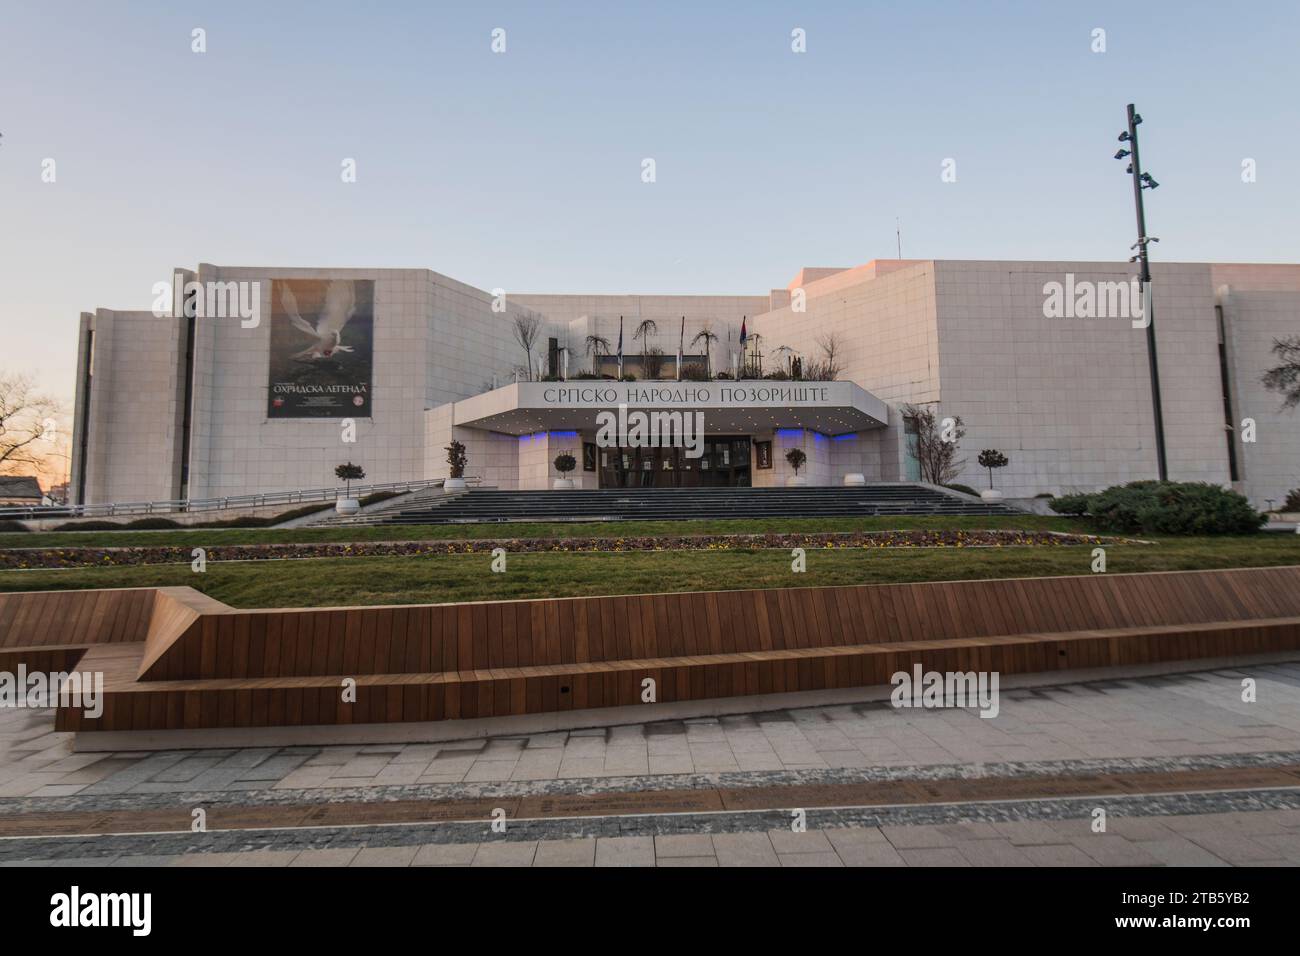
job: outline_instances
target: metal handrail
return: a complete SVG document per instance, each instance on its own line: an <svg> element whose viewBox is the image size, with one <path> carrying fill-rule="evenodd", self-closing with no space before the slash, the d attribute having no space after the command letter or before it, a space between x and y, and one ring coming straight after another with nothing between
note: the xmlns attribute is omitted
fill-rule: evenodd
<svg viewBox="0 0 1300 956"><path fill-rule="evenodd" d="M344 488L305 489L203 499L124 502L83 505L17 506L0 507L0 518L102 517L216 511L281 504L293 504L335 500L343 496ZM352 497L389 491L406 492L442 486L444 479L436 478L402 482L394 482L352 486Z"/></svg>

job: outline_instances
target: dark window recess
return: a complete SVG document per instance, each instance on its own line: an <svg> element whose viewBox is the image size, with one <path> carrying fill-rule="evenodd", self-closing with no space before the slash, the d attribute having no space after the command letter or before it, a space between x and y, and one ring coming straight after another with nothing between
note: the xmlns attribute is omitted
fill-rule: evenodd
<svg viewBox="0 0 1300 956"><path fill-rule="evenodd" d="M93 378L94 352L94 330L88 329L86 333L86 358L83 385L82 420L82 428L79 445L79 472L77 476L77 503L85 504L88 438L91 419L91 398Z"/></svg>
<svg viewBox="0 0 1300 956"><path fill-rule="evenodd" d="M196 319L192 309L187 308L184 350L184 386L181 430L179 498L187 501L189 497L189 467L191 439Z"/></svg>
<svg viewBox="0 0 1300 956"><path fill-rule="evenodd" d="M548 339L548 350L547 354L548 370L548 375L557 377L560 373L558 339L553 337Z"/></svg>
<svg viewBox="0 0 1300 956"><path fill-rule="evenodd" d="M1239 467L1236 446L1236 427L1231 398L1231 381L1228 361L1225 324L1222 307L1216 305L1216 315L1218 330L1218 343L1221 385L1230 478L1234 482L1239 480Z"/></svg>

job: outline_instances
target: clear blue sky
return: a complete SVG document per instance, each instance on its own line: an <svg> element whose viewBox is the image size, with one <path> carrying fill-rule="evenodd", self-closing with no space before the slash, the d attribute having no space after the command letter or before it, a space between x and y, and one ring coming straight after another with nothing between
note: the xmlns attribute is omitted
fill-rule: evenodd
<svg viewBox="0 0 1300 956"><path fill-rule="evenodd" d="M76 318L82 309L150 307L152 284L200 261L239 265L428 267L483 288L538 292L761 293L808 265L849 265L894 255L897 216L906 257L1124 259L1134 236L1131 190L1112 154L1129 100L1144 114L1143 163L1162 184L1147 203L1157 259L1300 262L1299 6L1293 0L1232 5L1198 2L517 3L0 2L0 368L30 371L57 396L72 397ZM339 181L344 157L358 160L358 183ZM192 28L206 28L208 52L190 52ZM1244 157L1258 160L1258 182L1240 182ZM658 182L641 183L642 158L656 159ZM491 30L507 30L507 53L490 52ZM791 53L790 31L807 30L807 53ZM1091 30L1107 30L1107 53L1091 53ZM41 183L41 160L56 159L57 183ZM957 183L940 182L940 163L957 160Z"/></svg>

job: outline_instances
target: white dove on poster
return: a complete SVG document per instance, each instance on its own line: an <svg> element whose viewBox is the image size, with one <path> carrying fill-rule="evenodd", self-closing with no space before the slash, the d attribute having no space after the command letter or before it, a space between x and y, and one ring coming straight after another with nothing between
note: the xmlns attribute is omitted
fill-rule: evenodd
<svg viewBox="0 0 1300 956"><path fill-rule="evenodd" d="M336 352L353 352L353 347L341 345L341 331L355 312L355 292L351 280L332 280L325 291L324 304L314 327L301 316L295 296L287 283L281 286L281 302L293 326L315 340L313 345L292 356L296 360L302 359L311 360L331 357Z"/></svg>

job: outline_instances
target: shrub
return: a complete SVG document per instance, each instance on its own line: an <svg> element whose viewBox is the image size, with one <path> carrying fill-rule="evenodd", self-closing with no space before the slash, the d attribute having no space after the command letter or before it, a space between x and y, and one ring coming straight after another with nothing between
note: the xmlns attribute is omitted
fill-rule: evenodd
<svg viewBox="0 0 1300 956"><path fill-rule="evenodd" d="M573 471L576 467L576 459L570 452L564 451L554 459L554 465L557 471L563 475Z"/></svg>
<svg viewBox="0 0 1300 956"><path fill-rule="evenodd" d="M989 488L993 489L993 470L1007 466L1010 462L1006 455L995 449L985 449L980 452L978 459L980 466L986 468L989 474Z"/></svg>
<svg viewBox="0 0 1300 956"><path fill-rule="evenodd" d="M127 523L124 527L134 530L168 530L183 527L179 523L171 519L158 517L151 517L133 520Z"/></svg>
<svg viewBox="0 0 1300 956"><path fill-rule="evenodd" d="M466 447L462 442L454 440L444 449L447 453L447 462L449 466L449 477L455 479L463 478L467 462Z"/></svg>
<svg viewBox="0 0 1300 956"><path fill-rule="evenodd" d="M198 523L188 526L192 528L209 529L244 528L259 528L268 527L277 522L278 518L273 518L250 516L244 516L235 518Z"/></svg>
<svg viewBox="0 0 1300 956"><path fill-rule="evenodd" d="M1060 496L1053 496L1049 507L1058 513L1078 516L1086 513L1088 509L1088 495L1081 493Z"/></svg>
<svg viewBox="0 0 1300 956"><path fill-rule="evenodd" d="M362 467L348 462L337 466L334 472L337 479L346 482L346 489L345 493L346 497L351 498L350 487L351 480L360 480L365 478L366 474Z"/></svg>
<svg viewBox="0 0 1300 956"><path fill-rule="evenodd" d="M957 483L952 483L942 486L949 489L977 497L979 496L979 492L969 486Z"/></svg>
<svg viewBox="0 0 1300 956"><path fill-rule="evenodd" d="M0 533L14 533L29 532L28 528L20 522L12 520L0 520Z"/></svg>
<svg viewBox="0 0 1300 956"><path fill-rule="evenodd" d="M807 459L806 453L798 448L791 448L784 456L793 469L796 475L798 475L799 470L805 463Z"/></svg>
<svg viewBox="0 0 1300 956"><path fill-rule="evenodd" d="M334 509L333 504L327 505L318 504L303 506L279 513L269 519L273 524L277 524L292 520L312 514Z"/></svg>
<svg viewBox="0 0 1300 956"><path fill-rule="evenodd" d="M1052 509L1063 514L1088 514L1101 529L1119 532L1201 535L1210 534L1245 534L1255 532L1266 519L1252 508L1244 496L1216 485L1205 483L1148 481L1110 487L1095 494L1063 496L1052 500Z"/></svg>
<svg viewBox="0 0 1300 956"><path fill-rule="evenodd" d="M54 527L53 531L112 531L124 529L124 525L113 522L98 520L77 522L67 522Z"/></svg>
<svg viewBox="0 0 1300 956"><path fill-rule="evenodd" d="M1283 504L1283 510L1287 512L1300 512L1300 487L1289 492Z"/></svg>

